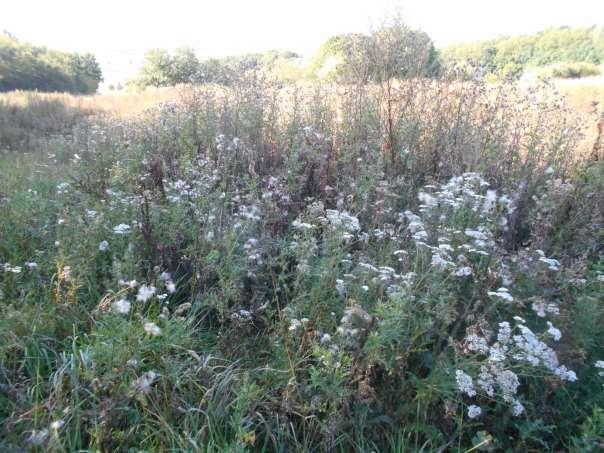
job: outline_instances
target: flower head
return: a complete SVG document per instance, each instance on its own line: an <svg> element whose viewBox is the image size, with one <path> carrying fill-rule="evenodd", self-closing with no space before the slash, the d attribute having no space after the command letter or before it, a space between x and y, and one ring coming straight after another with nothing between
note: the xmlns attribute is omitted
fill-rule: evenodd
<svg viewBox="0 0 604 453"><path fill-rule="evenodd" d="M470 405L468 408L468 417L471 419L473 419L481 415L482 411L480 407L476 405Z"/></svg>
<svg viewBox="0 0 604 453"><path fill-rule="evenodd" d="M131 304L128 300L124 299L121 299L113 303L113 310L120 314L128 314L131 308Z"/></svg>
<svg viewBox="0 0 604 453"><path fill-rule="evenodd" d="M153 322L145 322L143 326L146 333L151 336L157 336L161 335L161 330L159 326L158 326Z"/></svg>
<svg viewBox="0 0 604 453"><path fill-rule="evenodd" d="M155 294L156 288L152 286L142 285L141 285L139 289L136 297L137 301L144 302L148 301Z"/></svg>

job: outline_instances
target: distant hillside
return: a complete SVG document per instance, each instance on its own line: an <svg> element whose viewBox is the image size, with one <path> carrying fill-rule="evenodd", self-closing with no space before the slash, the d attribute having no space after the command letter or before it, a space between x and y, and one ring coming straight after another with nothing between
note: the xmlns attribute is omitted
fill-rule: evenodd
<svg viewBox="0 0 604 453"><path fill-rule="evenodd" d="M473 62L482 66L486 73L501 77L519 78L527 69L550 66L562 63L582 63L595 66L604 63L604 29L595 27L589 28L576 28L562 27L548 29L533 35L523 35L453 46L443 49L442 54L446 62L453 63Z"/></svg>
<svg viewBox="0 0 604 453"><path fill-rule="evenodd" d="M102 78L100 66L92 54L67 53L36 46L22 42L8 34L0 34L0 92L16 90L35 90L45 92L95 93Z"/></svg>

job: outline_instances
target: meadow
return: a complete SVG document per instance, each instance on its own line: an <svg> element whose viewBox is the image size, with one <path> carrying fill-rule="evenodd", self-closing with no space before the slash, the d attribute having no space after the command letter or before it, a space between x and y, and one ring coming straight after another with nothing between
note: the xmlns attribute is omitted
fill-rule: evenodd
<svg viewBox="0 0 604 453"><path fill-rule="evenodd" d="M582 98L574 106L550 84L486 83L446 74L438 78L342 85L319 81L282 84L250 72L228 87L205 84L106 97L11 93L0 96L0 451L273 451L277 452L422 451L601 451L604 447L604 264L602 242L604 207L604 137L597 136L597 116Z"/></svg>

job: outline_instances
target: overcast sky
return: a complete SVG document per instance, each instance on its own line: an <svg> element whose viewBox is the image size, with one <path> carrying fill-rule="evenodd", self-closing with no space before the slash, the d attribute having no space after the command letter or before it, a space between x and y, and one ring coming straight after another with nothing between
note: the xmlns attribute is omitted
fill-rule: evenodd
<svg viewBox="0 0 604 453"><path fill-rule="evenodd" d="M152 48L173 49L180 46L192 46L200 56L214 56L279 49L293 50L305 55L312 53L328 37L337 33L369 31L398 11L406 23L427 32L439 46L500 36L535 32L547 27L563 25L578 26L604 25L604 0L312 0L300 1L278 0L100 0L1 0L0 17L0 31L6 30L23 40L57 49L94 52L98 57L106 75L122 73L124 64L134 64L145 50Z"/></svg>

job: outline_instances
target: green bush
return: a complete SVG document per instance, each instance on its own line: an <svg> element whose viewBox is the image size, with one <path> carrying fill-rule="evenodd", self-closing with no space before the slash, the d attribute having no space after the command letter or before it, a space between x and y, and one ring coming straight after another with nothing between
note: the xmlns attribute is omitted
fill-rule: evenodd
<svg viewBox="0 0 604 453"><path fill-rule="evenodd" d="M582 62L569 62L557 65L551 69L551 76L557 78L578 78L598 75L602 74L598 66L592 63Z"/></svg>

